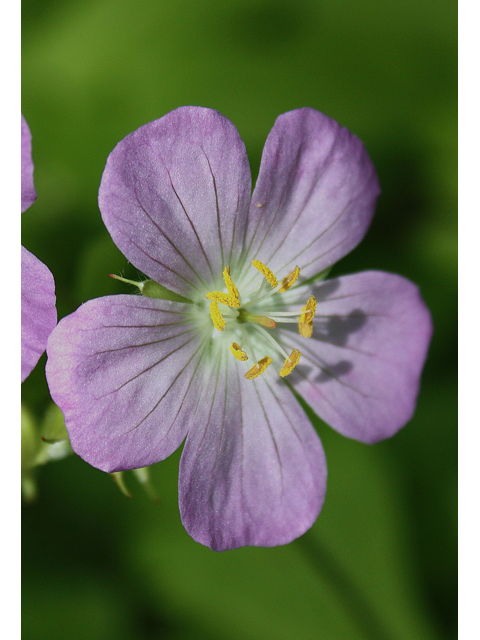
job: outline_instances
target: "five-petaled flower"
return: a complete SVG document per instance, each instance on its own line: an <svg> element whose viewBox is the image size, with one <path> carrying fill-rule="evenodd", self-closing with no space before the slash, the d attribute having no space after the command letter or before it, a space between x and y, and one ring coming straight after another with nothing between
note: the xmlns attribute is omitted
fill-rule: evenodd
<svg viewBox="0 0 480 640"><path fill-rule="evenodd" d="M99 206L111 237L127 258L151 279L137 285L143 295L116 295L89 301L59 323L48 341L47 376L52 396L63 411L74 451L92 465L108 472L146 466L168 457L185 440L179 471L179 498L182 521L193 538L217 551L247 545L270 546L287 543L307 531L321 511L326 487L326 463L320 440L293 392L298 393L319 416L342 434L369 444L391 436L412 417L431 332L430 316L415 285L400 276L372 271L323 281L319 275L357 245L369 227L379 189L375 170L360 140L326 116L308 107L280 115L267 139L255 188L251 195L251 177L245 147L234 125L217 111L186 106L140 128L120 142L108 158L100 187Z"/></svg>
<svg viewBox="0 0 480 640"><path fill-rule="evenodd" d="M32 371L46 347L48 337L55 325L57 320L54 279L49 269L35 256L22 246L21 251L21 381L23 382ZM33 165L31 153L31 134L27 123L22 114L21 119L21 209L22 213L34 203L36 195L33 178Z"/></svg>

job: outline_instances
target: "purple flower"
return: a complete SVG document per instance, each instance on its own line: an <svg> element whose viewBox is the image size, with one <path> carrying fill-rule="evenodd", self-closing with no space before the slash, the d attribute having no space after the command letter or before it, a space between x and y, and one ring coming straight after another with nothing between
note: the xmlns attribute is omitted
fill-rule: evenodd
<svg viewBox="0 0 480 640"><path fill-rule="evenodd" d="M54 281L50 270L30 252L22 246L21 251L21 353L21 381L23 382L32 371L46 347L48 337L56 324L57 316L55 304ZM33 204L36 198L33 177L33 164L31 154L31 134L27 123L22 114L21 119L21 209L22 213Z"/></svg>
<svg viewBox="0 0 480 640"><path fill-rule="evenodd" d="M431 317L415 285L400 276L368 271L323 282L320 274L360 243L371 221L379 188L375 170L360 140L325 115L307 108L280 115L267 139L254 195L245 147L234 125L217 111L184 106L139 129L120 142L108 158L100 188L99 203L103 219L113 239L125 256L151 279L137 285L144 295L116 295L89 301L59 323L48 341L47 376L53 398L63 411L74 451L93 466L109 472L150 465L169 456L186 439L179 470L179 501L183 524L194 539L218 551L246 545L272 546L290 542L311 527L321 509L326 488L326 461L320 440L292 391L298 392L319 415L345 436L372 443L392 435L412 417L431 332Z"/></svg>

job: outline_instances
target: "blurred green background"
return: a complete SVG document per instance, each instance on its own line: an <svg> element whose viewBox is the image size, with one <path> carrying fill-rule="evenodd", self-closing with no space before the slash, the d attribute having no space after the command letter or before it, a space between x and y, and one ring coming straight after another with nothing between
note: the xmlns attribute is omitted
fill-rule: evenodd
<svg viewBox="0 0 480 640"><path fill-rule="evenodd" d="M451 639L456 637L456 502L457 493L456 378L456 3L445 0L83 0L23 0L22 110L31 128L38 200L22 218L23 244L51 268L56 282L59 318L94 296L126 292L126 287L108 278L108 273L136 274L113 244L102 223L97 204L98 187L107 156L119 140L138 127L183 104L214 107L233 121L246 143L254 175L258 170L263 143L278 114L303 106L316 107L361 137L377 167L383 191L371 230L358 248L334 267L333 276L369 268L397 272L417 282L434 317L435 331L415 417L394 439L370 447L344 438L319 421L315 422L327 454L329 477L326 505L311 532L288 546L271 549L249 548L217 554L191 540L180 523L177 501L178 454L151 468L158 501L151 502L131 473L124 476L133 498L122 495L111 478L74 456L38 468L38 499L23 507L23 640L213 639L228 640L357 640ZM23 402L38 423L50 406L43 358L22 387Z"/></svg>

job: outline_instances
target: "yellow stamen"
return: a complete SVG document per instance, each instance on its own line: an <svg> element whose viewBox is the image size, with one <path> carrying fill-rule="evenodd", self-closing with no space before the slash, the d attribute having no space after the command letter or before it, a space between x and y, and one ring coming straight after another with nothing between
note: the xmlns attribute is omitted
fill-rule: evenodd
<svg viewBox="0 0 480 640"><path fill-rule="evenodd" d="M289 358L286 359L279 373L280 377L284 377L291 373L291 371L295 368L299 361L301 354L298 349L294 348Z"/></svg>
<svg viewBox="0 0 480 640"><path fill-rule="evenodd" d="M209 292L206 296L207 299L232 307L236 308L240 306L240 301L230 294L225 293L221 292Z"/></svg>
<svg viewBox="0 0 480 640"><path fill-rule="evenodd" d="M213 300L210 305L210 313L212 321L214 325L217 330L222 331L225 329L225 321L219 309L217 301Z"/></svg>
<svg viewBox="0 0 480 640"><path fill-rule="evenodd" d="M301 336L307 338L311 337L313 330L313 319L315 314L316 308L316 300L314 296L310 296L308 300L306 305L302 308L300 317L299 322L299 332Z"/></svg>
<svg viewBox="0 0 480 640"><path fill-rule="evenodd" d="M262 374L272 362L272 358L267 356L266 356L260 360L248 371L244 375L245 378L250 380L255 378Z"/></svg>
<svg viewBox="0 0 480 640"><path fill-rule="evenodd" d="M249 312L243 309L238 312L238 318L237 318L239 322L252 322L258 324L267 328L272 329L276 328L277 324L274 320L265 316L256 315Z"/></svg>
<svg viewBox="0 0 480 640"><path fill-rule="evenodd" d="M252 321L258 324L267 328L272 329L276 328L277 324L275 321L270 318L265 316L261 316L252 314Z"/></svg>
<svg viewBox="0 0 480 640"><path fill-rule="evenodd" d="M230 347L230 349L235 358L241 361L246 361L248 358L247 354L240 347L238 343L233 342Z"/></svg>
<svg viewBox="0 0 480 640"><path fill-rule="evenodd" d="M240 305L239 293L237 288L234 283L230 275L230 267L228 266L224 268L223 274L224 280L229 294L233 298L239 303L235 305L229 305L239 307Z"/></svg>
<svg viewBox="0 0 480 640"><path fill-rule="evenodd" d="M226 266L223 272L224 279L228 292L227 294L222 292L213 291L206 294L207 299L212 300L231 307L236 308L240 307L240 302L238 290L230 276L230 267Z"/></svg>
<svg viewBox="0 0 480 640"><path fill-rule="evenodd" d="M287 276L282 280L282 285L278 292L282 293L286 291L294 285L300 273L300 269L297 265L294 270Z"/></svg>
<svg viewBox="0 0 480 640"><path fill-rule="evenodd" d="M273 288L277 287L278 283L277 279L271 270L259 260L255 260L251 263L256 269L260 271L265 278L272 287Z"/></svg>

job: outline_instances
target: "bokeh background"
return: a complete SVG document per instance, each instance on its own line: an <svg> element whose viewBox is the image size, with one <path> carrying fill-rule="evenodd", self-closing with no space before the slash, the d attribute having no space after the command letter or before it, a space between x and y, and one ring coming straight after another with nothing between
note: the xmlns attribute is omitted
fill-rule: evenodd
<svg viewBox="0 0 480 640"><path fill-rule="evenodd" d="M109 475L94 469L74 455L37 469L38 498L23 508L23 640L146 640L150 638L228 640L383 640L448 639L456 637L456 412L456 2L441 0L23 0L23 42L22 110L32 130L37 201L22 218L23 244L49 266L55 276L59 317L65 316L91 297L126 292L125 286L108 278L108 273L136 274L114 245L102 224L97 204L98 187L107 156L119 140L138 127L183 104L214 107L234 122L246 143L255 177L266 137L278 114L303 106L316 107L361 137L377 168L382 187L377 213L368 235L358 248L334 267L333 275L371 269L397 272L417 282L433 314L435 330L415 417L396 437L372 447L345 439L318 419L314 421L327 453L329 480L325 508L310 532L288 546L271 549L248 548L217 554L191 540L180 523L177 501L178 454L150 469L158 500L152 502L131 473L123 476L134 498L125 498ZM50 407L44 357L22 387L23 402L38 424Z"/></svg>

